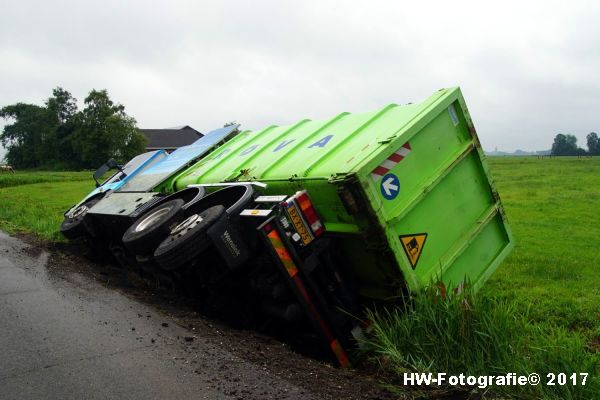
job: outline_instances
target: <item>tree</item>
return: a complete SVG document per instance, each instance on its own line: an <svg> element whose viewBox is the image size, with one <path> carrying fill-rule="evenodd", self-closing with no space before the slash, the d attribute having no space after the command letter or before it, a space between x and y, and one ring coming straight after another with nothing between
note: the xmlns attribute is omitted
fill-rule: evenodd
<svg viewBox="0 0 600 400"><path fill-rule="evenodd" d="M559 156L578 155L577 138L572 135L557 134L554 139L554 142L552 146L551 154L554 155Z"/></svg>
<svg viewBox="0 0 600 400"><path fill-rule="evenodd" d="M77 112L76 99L67 91L57 86L53 91L53 96L46 100L45 104L51 119L52 129L50 129L44 141L44 146L46 155L45 160L46 164L66 166L77 166L74 162L75 158L72 149L70 138L75 128L73 119Z"/></svg>
<svg viewBox="0 0 600 400"><path fill-rule="evenodd" d="M43 143L44 137L49 134L50 126L49 128L50 117L45 107L40 107L35 105L22 103L6 106L0 109L0 117L9 120L13 120L13 123L5 126L0 137L0 141L7 150L6 159L8 163L18 168L35 168L41 165L44 155L44 147Z"/></svg>
<svg viewBox="0 0 600 400"><path fill-rule="evenodd" d="M110 99L106 90L92 90L85 100L85 108L78 112L76 100L67 90L57 87L45 102L44 106L20 103L0 108L0 117L11 121L0 134L0 143L7 148L6 161L18 168L56 167L65 168L95 168L111 157L122 163L145 150L145 137L137 130L135 120L126 114L123 106L115 103Z"/></svg>
<svg viewBox="0 0 600 400"><path fill-rule="evenodd" d="M123 105L114 103L110 98L106 90L92 90L85 100L85 108L74 116L76 128L72 136L72 147L81 165L88 167L98 166L110 158L114 158L118 161L123 162L144 150L145 144L145 137L137 129L135 119L127 115Z"/></svg>
<svg viewBox="0 0 600 400"><path fill-rule="evenodd" d="M59 123L67 123L77 112L76 99L67 91L59 87L58 87L53 90L53 96L46 101L46 106L56 117Z"/></svg>
<svg viewBox="0 0 600 400"><path fill-rule="evenodd" d="M67 138L72 131L71 119L77 111L76 100L66 91L60 87L53 90L53 96L48 99L43 106L20 103L3 107L0 111L0 117L14 122L6 126L0 136L1 143L7 147L8 152L6 158L8 162L19 168L30 168L54 166L58 163L65 164L63 160L72 160L72 153Z"/></svg>
<svg viewBox="0 0 600 400"><path fill-rule="evenodd" d="M588 153L590 155L600 155L600 140L595 132L591 132L586 137L587 141Z"/></svg>

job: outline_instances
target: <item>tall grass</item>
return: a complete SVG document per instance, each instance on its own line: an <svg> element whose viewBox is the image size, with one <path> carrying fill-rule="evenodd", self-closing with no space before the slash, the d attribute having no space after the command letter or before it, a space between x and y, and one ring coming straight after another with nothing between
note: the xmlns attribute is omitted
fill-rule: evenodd
<svg viewBox="0 0 600 400"><path fill-rule="evenodd" d="M371 311L369 316L373 324L373 330L361 348L376 359L381 367L388 372L399 374L406 372L425 372L473 375L505 375L510 372L520 375L538 373L542 379L542 384L535 386L494 386L487 389L495 393L517 398L572 399L590 399L600 397L600 379L598 375L599 357L587 351L585 341L581 335L550 324L530 323L527 312L523 312L514 302L490 297L476 296L469 292L442 299L434 289L429 289L424 294L417 296L402 309L387 311ZM585 386L545 386L546 375L551 372L568 374L586 372L590 374ZM483 389L464 388L468 391L483 393Z"/></svg>

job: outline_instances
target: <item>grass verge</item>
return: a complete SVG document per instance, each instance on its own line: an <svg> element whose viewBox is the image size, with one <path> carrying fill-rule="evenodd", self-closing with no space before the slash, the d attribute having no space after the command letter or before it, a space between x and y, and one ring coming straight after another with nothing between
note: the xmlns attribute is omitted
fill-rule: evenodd
<svg viewBox="0 0 600 400"><path fill-rule="evenodd" d="M377 361L386 372L401 376L404 372L433 373L445 373L449 375L494 376L505 375L510 372L526 376L534 372L540 375L542 383L536 386L493 386L482 389L476 386L462 387L465 391L480 395L488 393L516 398L573 399L594 399L600 392L600 378L597 374L600 357L587 351L585 338L580 334L552 324L532 324L527 312L523 313L515 302L486 296L475 296L468 292L452 298L441 299L434 290L428 290L403 309L371 312L369 318L374 321L372 334L363 344L363 350ZM566 385L546 385L547 373L564 373L569 377ZM575 385L570 384L570 377L575 373L579 384ZM581 385L581 373L588 373L585 386Z"/></svg>
<svg viewBox="0 0 600 400"><path fill-rule="evenodd" d="M34 233L45 239L56 241L61 241L65 240L59 232L59 227L63 220L63 213L93 189L93 185L89 179L85 181L73 179L68 174L68 181L30 184L0 188L0 228L10 233L23 232Z"/></svg>

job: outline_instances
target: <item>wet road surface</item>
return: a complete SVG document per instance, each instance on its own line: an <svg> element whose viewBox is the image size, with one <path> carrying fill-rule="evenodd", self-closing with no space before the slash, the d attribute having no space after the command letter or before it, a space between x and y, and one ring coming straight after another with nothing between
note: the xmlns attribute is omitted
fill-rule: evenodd
<svg viewBox="0 0 600 400"><path fill-rule="evenodd" d="M53 276L46 267L49 256L47 252L25 244L0 232L0 399L230 399L245 398L310 399L319 397L298 386L269 372L267 368L240 358L223 348L197 337L152 307L134 300L104 286L82 274L70 273L69 280ZM222 365L227 367L227 374L223 373Z"/></svg>

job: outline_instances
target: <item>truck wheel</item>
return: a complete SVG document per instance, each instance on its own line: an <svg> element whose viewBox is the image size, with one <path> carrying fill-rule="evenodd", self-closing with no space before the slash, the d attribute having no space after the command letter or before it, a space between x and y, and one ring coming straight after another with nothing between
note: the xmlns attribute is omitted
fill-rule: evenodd
<svg viewBox="0 0 600 400"><path fill-rule="evenodd" d="M207 195L187 208L187 215L191 215L202 211L216 205L221 205L225 207L227 213L236 219L240 213L254 197L255 191L251 185L241 185L239 186L231 186L218 190Z"/></svg>
<svg viewBox="0 0 600 400"><path fill-rule="evenodd" d="M205 250L211 243L207 233L208 229L214 224L222 218L226 218L225 207L220 205L216 205L198 213L192 214L172 230L170 234L158 247L154 253L154 256L159 265L166 270L174 270L186 264Z"/></svg>
<svg viewBox="0 0 600 400"><path fill-rule="evenodd" d="M60 227L61 234L68 239L76 239L84 236L88 233L85 225L85 221L87 213L96 203L100 201L102 197L96 197L87 201L66 213L63 221Z"/></svg>
<svg viewBox="0 0 600 400"><path fill-rule="evenodd" d="M170 234L172 228L176 226L183 217L183 206L186 202L181 199L175 199L170 201L164 202L148 211L143 215L132 225L127 229L122 238L123 243L133 254L140 255L144 255L151 254L162 240Z"/></svg>

